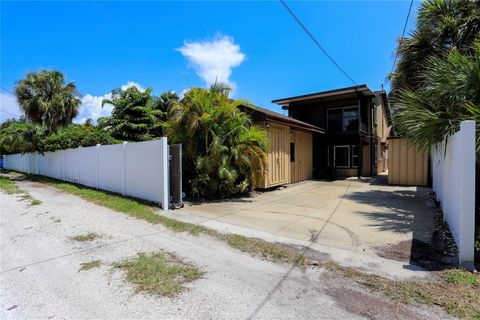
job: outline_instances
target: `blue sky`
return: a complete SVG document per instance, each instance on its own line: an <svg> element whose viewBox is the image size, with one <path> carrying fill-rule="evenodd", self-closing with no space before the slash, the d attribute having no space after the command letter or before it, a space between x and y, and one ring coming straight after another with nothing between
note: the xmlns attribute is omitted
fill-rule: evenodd
<svg viewBox="0 0 480 320"><path fill-rule="evenodd" d="M205 86L216 79L229 82L234 88L234 97L246 99L257 105L281 112L280 108L269 101L273 99L353 85L350 81L335 68L299 27L281 4L277 1L255 2L92 2L37 2L1 1L0 62L1 75L0 86L12 91L16 80L21 79L28 71L55 68L65 73L69 81L75 81L83 101L81 113L77 120L109 114L109 108L101 109L99 103L114 88L131 85L154 88L154 95L173 90L179 93L192 86ZM358 84L366 83L371 89L378 90L392 66L396 40L401 34L410 1L379 1L297 2L289 1L289 5L324 47ZM18 112L15 99L1 89L0 102L2 120ZM411 30L419 3L415 1L407 30Z"/></svg>

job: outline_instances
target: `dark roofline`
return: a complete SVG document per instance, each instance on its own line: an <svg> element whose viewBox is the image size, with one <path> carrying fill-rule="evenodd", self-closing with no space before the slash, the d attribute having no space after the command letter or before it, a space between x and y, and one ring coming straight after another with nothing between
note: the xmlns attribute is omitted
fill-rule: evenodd
<svg viewBox="0 0 480 320"><path fill-rule="evenodd" d="M241 108L249 109L253 112L258 112L264 115L266 121L270 121L282 123L286 124L297 129L314 132L321 133L325 133L325 130L319 127L310 124L281 114L267 109L255 106L249 105L243 105L243 104L238 106Z"/></svg>
<svg viewBox="0 0 480 320"><path fill-rule="evenodd" d="M363 93L366 92L370 95L374 95L373 91L368 88L366 84L348 87L331 90L302 95L285 98L280 99L272 100L272 103L281 104L286 104L292 102L307 100L312 99L345 94L357 92Z"/></svg>

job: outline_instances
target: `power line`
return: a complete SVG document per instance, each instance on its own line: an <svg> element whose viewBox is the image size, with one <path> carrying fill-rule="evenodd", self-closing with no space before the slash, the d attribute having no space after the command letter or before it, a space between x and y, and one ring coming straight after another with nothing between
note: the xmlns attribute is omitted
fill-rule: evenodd
<svg viewBox="0 0 480 320"><path fill-rule="evenodd" d="M357 85L357 82L354 81L352 77L349 76L346 72L333 58L320 44L313 35L306 27L290 8L286 3L284 0L279 0L282 4L299 25L311 39L316 45L327 57L341 72L344 75L354 84Z"/></svg>
<svg viewBox="0 0 480 320"><path fill-rule="evenodd" d="M398 56L399 50L401 47L405 34L412 8L414 0L411 0L409 7L409 9L406 17L405 22L403 29L402 36L400 39L399 43L398 48L396 51L394 60L390 74L392 73L395 67Z"/></svg>
<svg viewBox="0 0 480 320"><path fill-rule="evenodd" d="M2 89L14 96L16 96L12 91L3 87L0 87Z"/></svg>

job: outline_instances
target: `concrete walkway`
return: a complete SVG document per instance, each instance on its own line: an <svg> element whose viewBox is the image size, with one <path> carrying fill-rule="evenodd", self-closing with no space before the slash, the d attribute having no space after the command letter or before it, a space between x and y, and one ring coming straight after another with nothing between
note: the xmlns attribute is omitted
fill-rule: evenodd
<svg viewBox="0 0 480 320"><path fill-rule="evenodd" d="M216 228L263 238L271 241L275 240L288 243L308 245L330 255L333 259L342 262L349 260L356 266L368 264L374 261L380 261L384 264L396 264L393 261L383 261L381 257L398 260L397 264L400 269L410 270L420 270L414 266L409 265L412 239L428 243L431 239L435 223L434 212L427 188L389 186L380 179L365 181L351 180L323 181L311 181L288 186L284 189L260 193L254 197L220 202L199 204L189 203L180 211L173 211L169 213L178 219L201 224ZM353 263L354 257L360 257L358 263ZM399 271L399 277L403 274L403 270Z"/></svg>

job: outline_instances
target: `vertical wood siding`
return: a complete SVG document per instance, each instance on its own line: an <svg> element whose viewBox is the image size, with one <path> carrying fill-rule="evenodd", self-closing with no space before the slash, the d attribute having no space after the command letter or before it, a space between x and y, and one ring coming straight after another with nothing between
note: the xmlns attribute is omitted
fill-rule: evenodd
<svg viewBox="0 0 480 320"><path fill-rule="evenodd" d="M260 175L255 183L255 188L268 188L280 185L297 182L312 178L313 163L312 156L312 134L307 132L292 130L292 136L290 127L278 124L270 123L268 129L265 122L260 124L267 130L269 141L267 156L267 171L265 175ZM290 142L295 142L295 163L290 162Z"/></svg>
<svg viewBox="0 0 480 320"><path fill-rule="evenodd" d="M267 188L288 183L289 179L289 174L290 148L289 127L273 124L268 128L269 144L269 149L267 157L268 165L266 182L265 187Z"/></svg>
<svg viewBox="0 0 480 320"><path fill-rule="evenodd" d="M410 147L407 140L408 139L388 139L389 147L388 154L388 180L389 184L418 186L427 186L428 170L428 158L426 153L417 151Z"/></svg>
<svg viewBox="0 0 480 320"><path fill-rule="evenodd" d="M291 134L291 142L295 143L295 162L290 162L291 170L290 179L290 183L294 183L306 180L312 178L313 165L312 142L312 135L311 133L295 130Z"/></svg>

